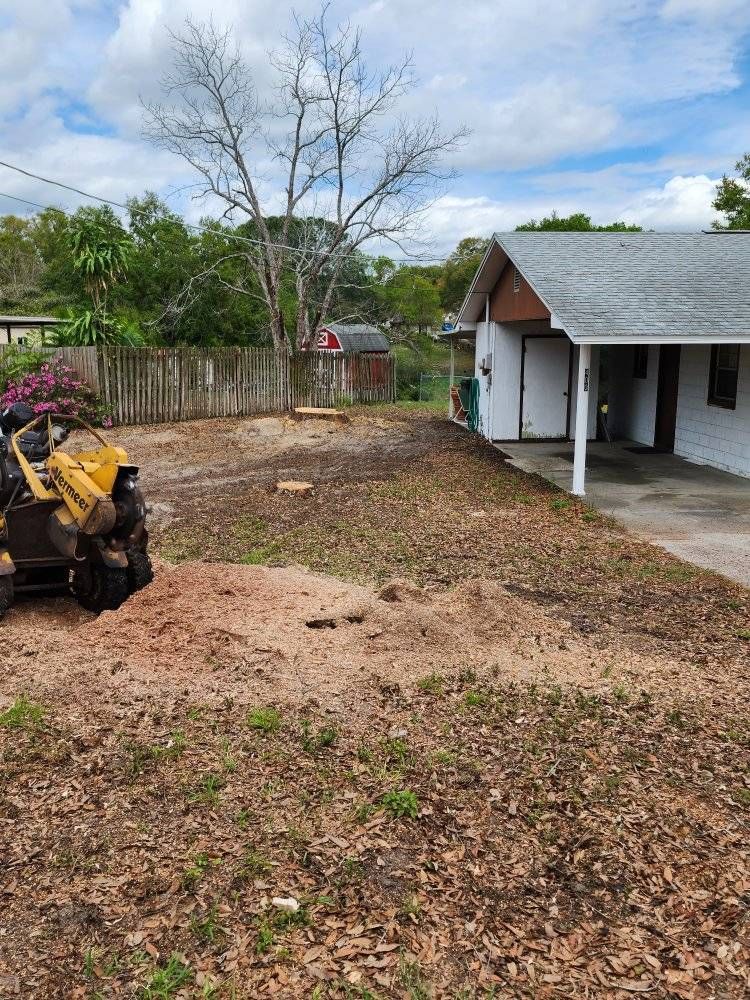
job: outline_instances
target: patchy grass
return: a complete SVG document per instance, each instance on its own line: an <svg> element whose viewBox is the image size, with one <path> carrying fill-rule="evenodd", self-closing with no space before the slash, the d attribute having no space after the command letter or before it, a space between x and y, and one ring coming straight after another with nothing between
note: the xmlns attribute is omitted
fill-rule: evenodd
<svg viewBox="0 0 750 1000"><path fill-rule="evenodd" d="M279 712L274 708L257 708L249 711L247 721L251 729L267 734L271 734L276 732L280 729L282 720Z"/></svg>
<svg viewBox="0 0 750 1000"><path fill-rule="evenodd" d="M26 730L36 728L42 724L44 717L44 709L39 705L29 700L25 696L21 696L8 708L0 713L0 728Z"/></svg>

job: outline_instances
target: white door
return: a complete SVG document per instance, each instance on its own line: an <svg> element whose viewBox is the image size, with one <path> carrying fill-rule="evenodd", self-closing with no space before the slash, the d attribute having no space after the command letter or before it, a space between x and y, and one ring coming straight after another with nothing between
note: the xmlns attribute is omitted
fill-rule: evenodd
<svg viewBox="0 0 750 1000"><path fill-rule="evenodd" d="M571 342L567 337L526 337L524 341L524 352L522 377L521 439L563 438L567 436L569 379Z"/></svg>

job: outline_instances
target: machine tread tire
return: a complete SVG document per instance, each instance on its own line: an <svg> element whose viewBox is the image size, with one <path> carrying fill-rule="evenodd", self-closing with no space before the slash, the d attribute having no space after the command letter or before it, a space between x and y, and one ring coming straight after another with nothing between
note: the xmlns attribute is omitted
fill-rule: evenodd
<svg viewBox="0 0 750 1000"><path fill-rule="evenodd" d="M151 561L147 553L136 550L132 550L127 553L128 562L127 573L130 594L142 589L152 582L153 578L153 570Z"/></svg>
<svg viewBox="0 0 750 1000"><path fill-rule="evenodd" d="M99 613L106 610L117 610L130 594L127 569L109 567L102 565L91 566L91 588L86 592L77 594L78 601L84 608L95 613Z"/></svg>
<svg viewBox="0 0 750 1000"><path fill-rule="evenodd" d="M11 576L8 575L0 577L0 618L2 618L12 605L14 601L14 594L13 581Z"/></svg>

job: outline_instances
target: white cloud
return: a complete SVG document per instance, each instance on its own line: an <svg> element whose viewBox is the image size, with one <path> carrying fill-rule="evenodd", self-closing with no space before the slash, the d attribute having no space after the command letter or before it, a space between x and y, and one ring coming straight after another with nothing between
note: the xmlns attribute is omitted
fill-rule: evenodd
<svg viewBox="0 0 750 1000"><path fill-rule="evenodd" d="M717 213L711 206L718 181L705 175L672 177L662 185L623 191L613 183L616 175L609 173L609 186L590 187L584 197L578 189L561 195L548 192L504 200L496 200L485 196L477 197L446 196L438 200L429 210L427 228L434 238L433 245L436 251L446 252L466 235L486 236L499 231L508 231L533 218L539 219L556 211L562 216L584 209L590 215L594 223L602 225L620 220L658 231L693 231L709 228Z"/></svg>
<svg viewBox="0 0 750 1000"><path fill-rule="evenodd" d="M615 136L620 121L615 107L584 98L575 83L548 77L523 86L507 97L478 103L474 109L477 127L470 140L455 159L459 168L496 169L519 169L551 162L558 157L586 151L591 152L605 148ZM462 108L466 119L470 110L468 99Z"/></svg>
<svg viewBox="0 0 750 1000"><path fill-rule="evenodd" d="M646 229L669 230L697 230L709 228L717 213L712 207L718 181L705 175L683 176L674 176L661 187L642 190L622 210L619 216L627 222L640 225Z"/></svg>

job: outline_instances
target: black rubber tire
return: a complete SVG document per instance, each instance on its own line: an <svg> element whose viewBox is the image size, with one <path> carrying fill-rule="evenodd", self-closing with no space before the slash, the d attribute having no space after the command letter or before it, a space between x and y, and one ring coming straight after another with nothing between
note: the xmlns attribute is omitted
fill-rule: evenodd
<svg viewBox="0 0 750 1000"><path fill-rule="evenodd" d="M104 565L97 564L90 567L91 580L89 590L82 592L77 590L76 595L79 602L84 608L95 613L99 613L106 610L117 610L130 594L126 569L108 567Z"/></svg>
<svg viewBox="0 0 750 1000"><path fill-rule="evenodd" d="M6 575L0 578L0 618L2 618L12 605L14 601L14 589L12 576Z"/></svg>
<svg viewBox="0 0 750 1000"><path fill-rule="evenodd" d="M128 564L127 571L129 590L131 594L142 589L152 582L153 578L153 570L151 561L147 553L136 550L130 550L127 554Z"/></svg>

